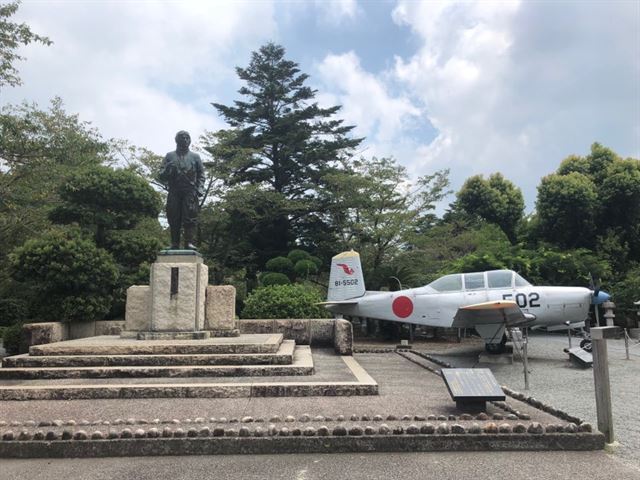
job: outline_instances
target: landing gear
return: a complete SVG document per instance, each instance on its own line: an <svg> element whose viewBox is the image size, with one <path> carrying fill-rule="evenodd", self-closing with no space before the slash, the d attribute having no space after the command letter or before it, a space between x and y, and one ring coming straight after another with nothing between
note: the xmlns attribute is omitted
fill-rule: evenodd
<svg viewBox="0 0 640 480"><path fill-rule="evenodd" d="M582 339L580 343L580 348L581 348L587 352L592 353L592 343L590 339Z"/></svg>
<svg viewBox="0 0 640 480"><path fill-rule="evenodd" d="M487 353L494 354L500 354L505 352L505 346L507 339L507 338L506 334L502 334L504 335L499 343L485 343L485 349Z"/></svg>

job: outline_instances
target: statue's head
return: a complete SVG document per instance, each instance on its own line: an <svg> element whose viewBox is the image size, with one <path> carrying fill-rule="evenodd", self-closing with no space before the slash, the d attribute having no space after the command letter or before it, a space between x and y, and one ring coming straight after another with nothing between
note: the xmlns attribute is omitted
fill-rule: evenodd
<svg viewBox="0 0 640 480"><path fill-rule="evenodd" d="M187 149L191 143L191 139L189 133L186 131L182 130L176 133L175 139L176 145L181 149Z"/></svg>

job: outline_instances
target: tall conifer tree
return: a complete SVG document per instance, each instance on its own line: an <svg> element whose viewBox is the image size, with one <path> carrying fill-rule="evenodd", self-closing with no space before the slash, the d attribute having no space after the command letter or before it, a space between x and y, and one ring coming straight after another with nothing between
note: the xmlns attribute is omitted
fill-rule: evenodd
<svg viewBox="0 0 640 480"><path fill-rule="evenodd" d="M212 104L232 128L216 133L217 143L206 148L214 157L215 173L221 176L227 187L236 190L246 188L250 197L263 204L255 204L257 214L262 220L253 230L254 246L258 252L259 264L278 254L285 253L298 235L305 234L299 230L309 228L309 215L322 209L318 193L323 186L325 176L342 166L362 140L348 136L354 127L343 125L343 121L335 118L340 106L321 108L314 99L317 91L304 84L310 76L300 72L298 64L285 58L285 48L270 42L253 53L248 68L236 68L239 78L245 82L239 92L243 99L234 101L234 106Z"/></svg>

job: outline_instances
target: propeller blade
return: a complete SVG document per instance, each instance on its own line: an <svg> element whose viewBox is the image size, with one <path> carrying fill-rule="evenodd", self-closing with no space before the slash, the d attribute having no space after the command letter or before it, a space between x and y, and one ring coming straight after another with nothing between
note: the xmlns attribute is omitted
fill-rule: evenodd
<svg viewBox="0 0 640 480"><path fill-rule="evenodd" d="M600 279L596 276L594 280L594 276L589 272L590 283L589 284L593 296L595 299L598 295L600 291L601 286L600 283Z"/></svg>

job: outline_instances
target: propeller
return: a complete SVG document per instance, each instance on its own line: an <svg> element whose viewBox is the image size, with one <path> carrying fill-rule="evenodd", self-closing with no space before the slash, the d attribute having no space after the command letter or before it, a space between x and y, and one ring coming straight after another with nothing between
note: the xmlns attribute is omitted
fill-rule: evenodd
<svg viewBox="0 0 640 480"><path fill-rule="evenodd" d="M590 279L589 286L592 291L593 298L597 298L600 291L601 286L600 279L598 278L594 279L594 276L589 271L589 277Z"/></svg>

